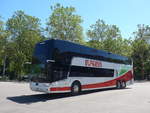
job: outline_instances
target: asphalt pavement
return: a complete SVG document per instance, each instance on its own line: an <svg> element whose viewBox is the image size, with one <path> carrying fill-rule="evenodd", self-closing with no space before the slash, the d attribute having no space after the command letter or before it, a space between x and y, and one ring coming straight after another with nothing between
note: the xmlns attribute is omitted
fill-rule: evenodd
<svg viewBox="0 0 150 113"><path fill-rule="evenodd" d="M150 82L142 82L138 83L138 82L130 86L129 86L125 89L117 90L119 89L106 89L94 91L86 92L78 96L71 96L68 94L45 94L31 91L28 83L6 82L0 82L0 113L150 113Z"/></svg>

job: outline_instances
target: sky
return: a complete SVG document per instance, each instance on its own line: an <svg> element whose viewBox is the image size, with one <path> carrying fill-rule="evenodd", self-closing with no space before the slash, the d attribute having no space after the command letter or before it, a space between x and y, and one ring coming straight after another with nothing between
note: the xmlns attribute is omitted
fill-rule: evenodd
<svg viewBox="0 0 150 113"><path fill-rule="evenodd" d="M76 8L76 14L80 15L82 17L83 21L82 26L84 30L84 33L88 30L90 25L95 24L95 22L99 19L103 19L107 24L116 25L118 26L120 30L123 37L127 38L131 37L133 32L137 30L137 24L143 24L150 25L150 0L0 0L0 15L4 21L8 21L6 20L11 17L15 11L19 10L23 10L26 14L28 14L32 16L38 17L41 21L42 26L45 27L48 18L52 12L50 9L50 6L55 4L58 3L62 4L64 6L72 6Z"/></svg>

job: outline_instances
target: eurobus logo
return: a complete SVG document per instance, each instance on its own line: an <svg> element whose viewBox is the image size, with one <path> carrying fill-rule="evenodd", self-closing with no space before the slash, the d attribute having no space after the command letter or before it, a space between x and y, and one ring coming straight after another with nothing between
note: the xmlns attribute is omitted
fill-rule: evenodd
<svg viewBox="0 0 150 113"><path fill-rule="evenodd" d="M102 67L102 63L100 61L90 60L85 60L85 66L90 67Z"/></svg>

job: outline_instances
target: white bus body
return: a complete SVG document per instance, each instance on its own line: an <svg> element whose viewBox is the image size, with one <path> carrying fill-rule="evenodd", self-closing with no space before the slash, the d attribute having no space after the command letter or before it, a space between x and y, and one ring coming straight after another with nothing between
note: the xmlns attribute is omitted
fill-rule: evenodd
<svg viewBox="0 0 150 113"><path fill-rule="evenodd" d="M66 79L61 80L50 83L44 83L34 82L30 82L30 86L31 90L36 91L44 92L49 93L62 93L71 92L71 88L73 83L76 81L77 81L80 83L81 87L81 91L98 89L114 87L117 87L117 82L120 81L120 83L124 82L126 86L127 85L133 84L133 72L132 70L133 66L128 64L127 65L125 64L116 63L104 61L91 59L79 57L73 57L71 61L71 66L75 66L88 67L89 70L93 68L102 69L109 69L114 70L113 72L113 76L109 77L103 77L105 76L99 77L82 77L77 75L75 78L75 76L73 77L70 76L71 71L69 71Z"/></svg>

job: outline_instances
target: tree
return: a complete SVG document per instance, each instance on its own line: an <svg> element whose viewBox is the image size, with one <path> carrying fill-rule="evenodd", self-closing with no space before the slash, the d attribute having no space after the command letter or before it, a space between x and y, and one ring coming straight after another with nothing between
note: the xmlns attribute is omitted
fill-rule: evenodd
<svg viewBox="0 0 150 113"><path fill-rule="evenodd" d="M90 40L88 41L87 45L91 47L104 50L114 53L127 56L130 56L131 52L131 47L130 42L132 41L125 39L124 40L121 36L121 34L119 28L115 25L110 25L106 24L103 20L98 19L95 24L91 25L90 28L87 32L87 36L88 36Z"/></svg>
<svg viewBox="0 0 150 113"><path fill-rule="evenodd" d="M147 67L147 64L145 63L148 63L149 58L150 59L149 55L150 57L150 50L149 52L150 46L144 41L146 40L136 39L132 44L132 49L133 53L132 51L132 56L134 63L135 70L133 71L135 71L136 79L145 79L145 73L146 75L145 67Z"/></svg>
<svg viewBox="0 0 150 113"><path fill-rule="evenodd" d="M47 25L47 31L50 37L53 38L65 40L70 40L70 41L82 43L83 39L83 30L80 24L82 23L82 20L80 16L75 14L75 8L73 7L66 7L59 5L61 4L56 4L55 6L51 7L52 12L53 11L48 20Z"/></svg>
<svg viewBox="0 0 150 113"><path fill-rule="evenodd" d="M4 42L5 42L5 36L4 36L5 35L5 31L4 31L4 22L2 20L0 20L0 56L2 60L2 55L4 51ZM0 60L0 65L2 65L2 63L4 61ZM1 19L1 18L0 18Z"/></svg>
<svg viewBox="0 0 150 113"><path fill-rule="evenodd" d="M127 57L131 58L132 51L132 47L131 43L132 45L132 40L130 39L126 39L121 37L116 39L115 38L114 46L115 44L114 53L119 54L123 56L127 56Z"/></svg>
<svg viewBox="0 0 150 113"><path fill-rule="evenodd" d="M108 30L108 25L102 20L98 19L95 24L91 25L89 30L87 32L87 36L88 36L90 40L94 40L99 41L99 42L104 40L106 36L107 28Z"/></svg>
<svg viewBox="0 0 150 113"><path fill-rule="evenodd" d="M40 20L37 18L26 14L22 11L18 10L20 11L16 11L11 18L9 18L6 24L6 28L8 32L9 30L11 34L9 39L10 43L9 46L9 50L11 50L10 54L9 55L9 61L10 61L9 65L9 69L12 73L13 71L17 77L18 78L22 77L20 75L24 73L24 66L25 62L30 61L31 61L33 49L36 43L42 40L41 35Z"/></svg>
<svg viewBox="0 0 150 113"><path fill-rule="evenodd" d="M103 41L109 39L114 39L120 37L121 37L120 31L118 27L115 25L109 25L105 23L105 21L98 19L95 24L91 25L89 30L87 32L87 36L91 39L89 40Z"/></svg>
<svg viewBox="0 0 150 113"><path fill-rule="evenodd" d="M146 77L146 75L150 74L149 70L150 65L149 61L150 63L150 46L148 42L147 44L147 37L145 37L146 34L150 32L150 27L147 25L142 24L142 25L141 24L137 25L137 30L135 33L134 31L135 39L132 44L132 56L134 63L134 68L135 66L134 72L135 70L135 75L136 79L145 79Z"/></svg>
<svg viewBox="0 0 150 113"><path fill-rule="evenodd" d="M150 34L150 26L148 25L142 24L138 24L137 27L138 28L137 31L133 32L134 36L135 34L135 39L147 39L147 37L145 37L149 32Z"/></svg>
<svg viewBox="0 0 150 113"><path fill-rule="evenodd" d="M5 25L3 21L1 19L0 21L0 66L2 67L0 71L0 74L2 71L2 75L5 75L6 67L6 60L7 54L6 53L7 45L8 43L7 38L9 34L4 28Z"/></svg>

